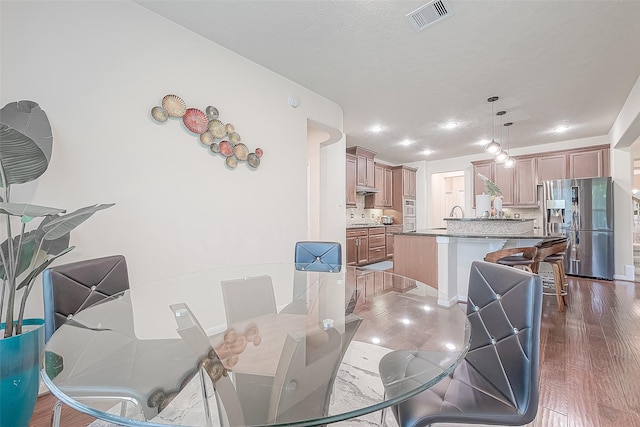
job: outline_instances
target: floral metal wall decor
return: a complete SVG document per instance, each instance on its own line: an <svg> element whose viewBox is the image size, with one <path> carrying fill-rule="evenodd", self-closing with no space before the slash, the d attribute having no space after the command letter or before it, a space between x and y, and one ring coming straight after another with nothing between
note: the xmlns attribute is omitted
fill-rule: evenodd
<svg viewBox="0 0 640 427"><path fill-rule="evenodd" d="M196 108L187 108L185 102L177 95L170 94L163 97L160 106L154 106L151 110L151 115L153 119L160 123L167 121L170 117L181 118L185 126L189 131L199 135L200 142L208 146L211 151L224 157L226 166L232 169L236 168L238 162L246 162L249 167L256 169L259 165L264 151L260 148L256 148L254 152L250 152L247 146L241 142L241 138L231 123L223 123L219 118L219 110L213 106L209 106L203 111Z"/></svg>

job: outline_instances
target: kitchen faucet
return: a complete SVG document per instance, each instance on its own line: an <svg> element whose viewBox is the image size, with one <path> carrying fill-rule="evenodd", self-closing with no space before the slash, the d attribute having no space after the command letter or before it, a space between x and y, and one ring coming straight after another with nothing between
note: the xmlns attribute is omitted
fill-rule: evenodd
<svg viewBox="0 0 640 427"><path fill-rule="evenodd" d="M454 217L454 212L456 209L457 208L459 209L461 213L461 217L464 218L464 212L461 206L457 205L453 207L450 213L450 217Z"/></svg>

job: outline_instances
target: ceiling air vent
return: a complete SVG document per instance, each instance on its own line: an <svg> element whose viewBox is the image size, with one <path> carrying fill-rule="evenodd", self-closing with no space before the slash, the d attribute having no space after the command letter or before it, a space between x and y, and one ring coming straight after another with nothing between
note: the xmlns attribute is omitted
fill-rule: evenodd
<svg viewBox="0 0 640 427"><path fill-rule="evenodd" d="M450 6L446 0L434 0L421 7L405 16L417 31L421 31L453 15L453 12Z"/></svg>

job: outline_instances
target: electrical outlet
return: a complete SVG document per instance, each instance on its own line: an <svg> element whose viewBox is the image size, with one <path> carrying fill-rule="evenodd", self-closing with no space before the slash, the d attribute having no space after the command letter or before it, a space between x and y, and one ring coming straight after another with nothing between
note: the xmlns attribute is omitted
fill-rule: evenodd
<svg viewBox="0 0 640 427"><path fill-rule="evenodd" d="M350 218L354 218L354 214L352 212L350 215Z"/></svg>
<svg viewBox="0 0 640 427"><path fill-rule="evenodd" d="M365 218L365 214L363 213L361 217L364 218Z"/></svg>

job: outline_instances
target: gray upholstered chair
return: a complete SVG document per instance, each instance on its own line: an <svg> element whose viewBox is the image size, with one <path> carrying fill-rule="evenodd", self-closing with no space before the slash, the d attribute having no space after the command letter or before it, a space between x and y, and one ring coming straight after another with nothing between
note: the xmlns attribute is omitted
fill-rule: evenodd
<svg viewBox="0 0 640 427"><path fill-rule="evenodd" d="M128 271L125 257L121 255L116 255L81 261L49 268L43 272L43 290L45 325L45 341L48 341L51 336L58 328L79 311L92 305L104 299L129 289Z"/></svg>
<svg viewBox="0 0 640 427"><path fill-rule="evenodd" d="M340 243L334 242L310 241L301 241L296 243L295 248L295 260L296 268L300 270L332 272L338 272L341 270L342 260L341 247Z"/></svg>
<svg viewBox="0 0 640 427"><path fill-rule="evenodd" d="M453 423L507 425L522 425L533 421L537 413L541 309L542 303L542 284L540 276L521 270L486 262L477 261L472 263L469 284L467 315L471 325L471 342L469 350L464 359L451 374L432 387L393 407L392 410L401 427L429 425L433 423ZM419 377L410 378L412 369L419 365L421 370L429 363L427 352L391 352L380 361L380 370L386 393L392 397L402 392L393 385L403 381L420 381Z"/></svg>

